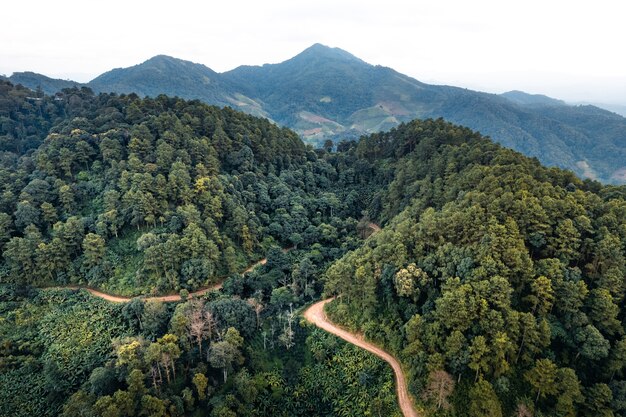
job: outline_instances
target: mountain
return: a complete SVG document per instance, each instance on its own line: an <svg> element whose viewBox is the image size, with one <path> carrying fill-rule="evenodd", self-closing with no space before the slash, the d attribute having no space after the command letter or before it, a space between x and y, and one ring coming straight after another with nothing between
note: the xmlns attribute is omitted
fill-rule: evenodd
<svg viewBox="0 0 626 417"><path fill-rule="evenodd" d="M499 143L533 157L548 165L571 169L582 177L613 183L626 183L626 118L596 107L568 105L561 101L544 96L513 91L500 95L483 93L455 87L426 84L386 67L371 65L343 50L315 44L296 56L281 63L258 66L242 66L220 74L203 65L161 55L133 67L115 69L100 76L86 85L98 92L136 93L143 96L156 96L162 93L188 99L196 99L221 106L228 105L253 115L264 117L295 130L307 142L319 146L327 139L339 140L357 138L363 134L383 131L416 118L442 118L471 128L491 137Z"/></svg>
<svg viewBox="0 0 626 417"><path fill-rule="evenodd" d="M199 99L204 101L222 105L227 105L226 95L230 93L229 87L223 83L218 73L203 65L190 62L163 55L158 55L140 64L127 68L116 68L99 76L90 82L89 86L96 92L114 92L122 94L136 93L141 96L149 96L154 97L164 93L186 99Z"/></svg>
<svg viewBox="0 0 626 417"><path fill-rule="evenodd" d="M538 158L546 164L571 169L581 176L612 182L623 182L626 164L626 119L597 108L578 108L548 97L520 92L509 92L501 96L447 86L429 85L385 67L371 65L340 49L316 44L295 57L279 64L256 66L242 66L223 74L237 89L243 91L245 95L265 104L265 108L274 120L294 129L308 141L319 144L329 137L341 138L384 130L415 118L442 118L480 131L506 146Z"/></svg>
<svg viewBox="0 0 626 417"><path fill-rule="evenodd" d="M291 59L279 64L259 66L243 66L224 73L225 77L251 97L257 97L265 103L269 112L277 121L293 128L308 140L321 139L351 130L361 133L385 130L403 121L407 121L420 112L419 106L415 106L416 96L426 85L387 68L368 64L345 51L316 44Z"/></svg>
<svg viewBox="0 0 626 417"><path fill-rule="evenodd" d="M581 103L575 103L578 105L591 105L607 110L611 112L616 113L624 117L626 117L626 105L617 104L611 103L597 103L583 102Z"/></svg>
<svg viewBox="0 0 626 417"><path fill-rule="evenodd" d="M513 90L505 93L499 94L502 96L517 104L524 105L553 105L557 106L566 105L564 101L555 99L544 95L538 94L529 94L522 91L517 90Z"/></svg>
<svg viewBox="0 0 626 417"><path fill-rule="evenodd" d="M379 360L318 331L298 325L297 310L320 296L323 287L319 276L329 263L364 241L357 228L366 199L361 197L372 182L356 180L350 155L313 151L292 131L238 111L170 97L140 98L135 95L95 94L89 89L69 89L57 96L33 97L31 89L0 81L0 145L43 135L33 150L0 149L0 416L27 417L123 416L333 416L341 403L341 415L398 415L393 386L392 372ZM181 293L183 299L196 288L213 288L207 297L198 294L176 304L138 298L122 305L96 299L80 290L35 287L72 284L119 294ZM203 322L200 340L189 332L194 314ZM127 363L116 360L129 350L138 361ZM167 368L153 360L167 356ZM148 371L157 365L164 378ZM367 374L367 387L360 383Z"/></svg>
<svg viewBox="0 0 626 417"><path fill-rule="evenodd" d="M626 265L623 250L626 222L624 188L577 180L571 173L543 167L535 161L442 121L415 121L387 132L360 138L355 157L367 159L373 177L382 174L394 179L377 190L367 214L383 223L383 230L330 266L324 275L326 297L337 297L325 307L328 318L398 356L417 400L427 416L563 416L624 415L623 401L626 385L626 338L624 334L624 276Z"/></svg>
<svg viewBox="0 0 626 417"><path fill-rule="evenodd" d="M79 87L83 84L70 80L54 79L38 73L30 72L16 72L6 79L14 84L20 84L29 88L36 90L40 87L44 93L51 95L66 88Z"/></svg>

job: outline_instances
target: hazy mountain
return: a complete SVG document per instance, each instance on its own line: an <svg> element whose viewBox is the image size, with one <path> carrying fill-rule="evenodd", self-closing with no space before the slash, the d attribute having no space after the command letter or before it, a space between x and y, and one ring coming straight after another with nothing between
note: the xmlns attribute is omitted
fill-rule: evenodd
<svg viewBox="0 0 626 417"><path fill-rule="evenodd" d="M598 103L583 102L579 103L574 103L577 105L590 105L598 107L620 115L624 117L626 117L626 105L615 104L611 103Z"/></svg>
<svg viewBox="0 0 626 417"><path fill-rule="evenodd" d="M163 55L158 55L140 64L127 68L116 68L99 76L90 82L89 86L97 92L135 93L142 96L156 96L164 93L171 96L176 96L186 99L198 99L217 104L227 104L226 96L231 92L229 86L224 83L218 73L203 65L182 60Z"/></svg>
<svg viewBox="0 0 626 417"><path fill-rule="evenodd" d="M143 96L169 95L189 99L199 99L211 104L231 106L251 114L264 117L296 130L307 142L318 145L327 139L355 138L363 134L385 130L415 118L443 118L479 131L504 145L539 159L546 164L568 168L583 176L610 182L626 182L626 118L593 106L573 106L546 96L513 91L499 95L483 93L455 87L425 84L386 67L371 65L343 50L316 44L296 56L282 63L259 66L245 66L220 74L203 65L161 55L133 67L114 69L86 84L97 92L136 93ZM43 76L37 76L38 84L24 79L24 85L35 89Z"/></svg>
<svg viewBox="0 0 626 417"><path fill-rule="evenodd" d="M32 72L17 72L6 78L14 84L20 84L31 89L35 90L39 87L47 94L51 95L65 88L79 87L83 84L70 80L54 79L44 75Z"/></svg>
<svg viewBox="0 0 626 417"><path fill-rule="evenodd" d="M538 94L530 94L522 91L516 90L511 91L500 94L502 96L517 104L524 105L558 105L556 106L567 105L564 101L552 98L544 95Z"/></svg>
<svg viewBox="0 0 626 417"><path fill-rule="evenodd" d="M271 118L262 108L262 106L239 93L231 85L222 75L203 65L163 55L158 55L138 65L127 68L118 68L103 74L91 81L88 85L97 92L135 93L142 96L156 96L160 94L165 94L186 99L198 99L213 105L236 107L253 115Z"/></svg>
<svg viewBox="0 0 626 417"><path fill-rule="evenodd" d="M279 64L259 66L243 66L223 74L250 97L261 99L276 120L295 129L307 139L318 139L352 129L361 132L371 132L388 129L402 121L408 121L420 112L419 95L426 101L434 98L425 89L426 85L403 75L389 68L370 65L343 50L316 44L291 59Z"/></svg>

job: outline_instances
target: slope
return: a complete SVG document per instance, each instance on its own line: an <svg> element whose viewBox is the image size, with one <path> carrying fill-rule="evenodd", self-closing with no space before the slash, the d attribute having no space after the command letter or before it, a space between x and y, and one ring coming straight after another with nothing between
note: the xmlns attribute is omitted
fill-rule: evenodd
<svg viewBox="0 0 626 417"><path fill-rule="evenodd" d="M141 96L155 97L164 93L186 99L199 99L212 104L226 105L225 95L229 93L229 88L220 79L218 74L206 66L162 55L158 55L142 63L132 67L114 69L99 76L90 82L89 86L96 92L136 93Z"/></svg>
<svg viewBox="0 0 626 417"><path fill-rule="evenodd" d="M351 187L336 184L337 169L306 147L293 132L229 108L220 109L198 102L164 97L140 99L136 96L94 95L85 90L67 91L67 102L81 104L58 120L35 150L22 155L8 155L0 160L0 249L3 257L2 282L39 285L78 284L124 295L177 292L182 289L193 290L216 283L220 278L241 270L276 246L288 247L311 242L323 229L331 242L348 232L342 224L360 213L360 201L340 208L338 201L351 192ZM23 87L13 87L13 96L24 91ZM339 214L346 214L346 219L334 219Z"/></svg>

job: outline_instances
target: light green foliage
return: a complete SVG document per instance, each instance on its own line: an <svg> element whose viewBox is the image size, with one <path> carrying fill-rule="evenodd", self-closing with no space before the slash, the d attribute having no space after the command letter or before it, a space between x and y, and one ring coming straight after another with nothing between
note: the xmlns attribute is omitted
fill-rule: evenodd
<svg viewBox="0 0 626 417"><path fill-rule="evenodd" d="M557 383L557 367L553 362L548 359L540 359L535 362L535 366L524 374L525 379L537 394L537 399L556 394L558 391L556 381Z"/></svg>
<svg viewBox="0 0 626 417"><path fill-rule="evenodd" d="M85 237L82 245L84 253L85 261L85 265L88 267L92 267L96 266L100 263L104 256L105 252L105 243L101 236L93 233L88 233Z"/></svg>
<svg viewBox="0 0 626 417"><path fill-rule="evenodd" d="M206 397L207 386L208 384L208 380L204 374L200 373L196 373L194 376L192 381L196 390L196 392L200 401L204 401Z"/></svg>
<svg viewBox="0 0 626 417"><path fill-rule="evenodd" d="M419 294L419 288L425 286L428 280L427 274L413 263L411 263L405 268L400 269L395 275L394 280L396 291L399 296L411 297ZM418 294L415 294L417 290Z"/></svg>

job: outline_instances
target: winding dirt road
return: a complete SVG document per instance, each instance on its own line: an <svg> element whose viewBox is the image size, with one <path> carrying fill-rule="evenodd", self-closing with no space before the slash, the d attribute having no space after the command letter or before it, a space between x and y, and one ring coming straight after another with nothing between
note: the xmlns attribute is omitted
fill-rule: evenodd
<svg viewBox="0 0 626 417"><path fill-rule="evenodd" d="M394 372L399 405L402 412L405 417L421 417L414 407L407 388L405 375L398 361L388 353L380 348L366 341L360 336L351 333L334 325L327 317L324 311L324 305L333 300L333 297L316 303L307 309L304 314L305 319L320 328L339 337L347 342L366 350L374 354L390 364Z"/></svg>
<svg viewBox="0 0 626 417"><path fill-rule="evenodd" d="M78 290L82 289L87 291L92 294L92 295L110 302L119 303L123 303L131 301L134 298L140 298L145 301L176 302L181 301L181 296L178 294L174 294L158 296L151 296L147 297L143 296L129 297L108 294L93 288L78 286L64 286L62 287L48 287L52 289L67 289ZM198 296L206 293L210 291L219 289L222 287L222 283L218 283L211 286L204 287L196 291L189 293L189 296Z"/></svg>
<svg viewBox="0 0 626 417"><path fill-rule="evenodd" d="M75 290L84 289L94 296L110 302L119 303L123 303L131 301L134 297L128 297L109 294L90 287L78 286L57 286L48 288L53 289L70 289ZM173 302L181 301L181 296L178 294L169 294L171 295L151 296L136 296L146 301ZM200 296L211 291L222 288L222 282L221 282L201 288L193 292L189 292L189 297L194 296ZM250 272L259 266L267 263L267 258L264 258L251 265L241 273L244 274ZM287 252L293 248L286 248L282 251Z"/></svg>

